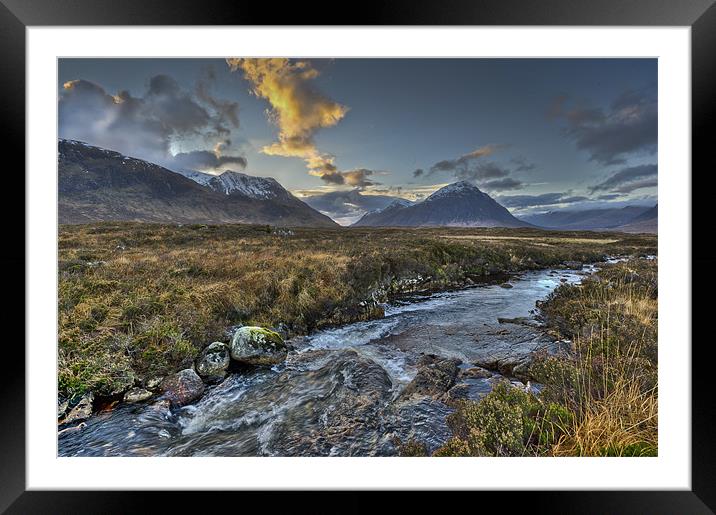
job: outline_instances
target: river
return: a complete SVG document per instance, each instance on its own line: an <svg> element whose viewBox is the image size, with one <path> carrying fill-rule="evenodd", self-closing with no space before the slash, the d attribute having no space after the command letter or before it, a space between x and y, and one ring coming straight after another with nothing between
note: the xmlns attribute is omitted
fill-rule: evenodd
<svg viewBox="0 0 716 515"><path fill-rule="evenodd" d="M294 349L284 364L267 369L233 374L212 388L195 404L172 410L163 401L140 405L124 404L88 419L86 429L64 435L57 440L59 456L388 456L397 454L399 442L415 439L425 442L431 451L451 437L445 420L451 409L443 400L428 396L401 396L406 386L413 380L426 354L459 360L461 371L449 395L477 399L489 392L495 380L505 375L517 386L527 387L512 377L533 351L561 352L565 343L553 342L529 321L513 322L502 320L533 316L536 302L543 299L561 283L576 283L595 268L586 266L585 270L549 270L525 272L509 280L510 287L496 284L476 286L462 290L408 298L386 306L384 318L326 330L289 341Z"/></svg>

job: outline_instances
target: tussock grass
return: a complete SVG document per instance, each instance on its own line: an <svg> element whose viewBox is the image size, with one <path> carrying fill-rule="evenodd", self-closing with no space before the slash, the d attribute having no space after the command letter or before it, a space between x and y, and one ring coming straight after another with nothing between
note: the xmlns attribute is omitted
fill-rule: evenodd
<svg viewBox="0 0 716 515"><path fill-rule="evenodd" d="M600 238L596 237L592 238L551 237L542 239L531 236L508 236L486 235L444 235L443 238L458 239L493 240L527 240L533 243L550 244L575 243L600 244L609 244L618 242L620 239L606 238Z"/></svg>
<svg viewBox="0 0 716 515"><path fill-rule="evenodd" d="M461 402L449 420L455 436L434 454L440 456L514 456L537 455L566 456L655 456L658 452L657 330L658 323L657 261L633 260L607 267L581 284L560 286L541 306L543 316L557 336L572 339L572 351L568 357L543 357L532 366L529 373L545 387L538 397L502 384L479 402Z"/></svg>
<svg viewBox="0 0 716 515"><path fill-rule="evenodd" d="M579 415L565 437L558 442L554 449L555 455L602 456L652 456L657 454L658 438L657 331L658 324L657 261L632 261L608 267L594 279L586 282L574 299L568 300L557 291L545 309L548 319L561 320L563 331L574 338L575 364L573 375L569 381L563 381L561 388L574 391L571 396L559 393L558 388L553 388L548 394L562 397ZM569 310L576 311L569 318L563 315Z"/></svg>
<svg viewBox="0 0 716 515"><path fill-rule="evenodd" d="M617 243L561 243L548 248L536 243L554 238L600 238L592 233L564 233L517 229L357 229L294 229L292 234L276 234L271 227L242 225L167 225L132 223L105 223L59 227L59 348L59 389L61 396L73 396L90 390L103 395L121 392L134 384L190 366L202 348L215 340L227 340L226 329L238 323L280 328L287 335L304 334L321 327L380 316L380 310L366 301L376 296L383 300L404 291L403 280L416 280L412 288L433 290L459 287L490 275L558 265L565 260L594 261L613 254L646 254L656 252L656 238L648 235L609 235ZM441 237L448 234L459 236L518 236L520 240L447 240Z"/></svg>

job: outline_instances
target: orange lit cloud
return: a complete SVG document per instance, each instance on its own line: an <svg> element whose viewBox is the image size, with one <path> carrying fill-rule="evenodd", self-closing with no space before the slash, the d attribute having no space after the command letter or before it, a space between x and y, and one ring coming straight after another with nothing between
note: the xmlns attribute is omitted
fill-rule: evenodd
<svg viewBox="0 0 716 515"><path fill-rule="evenodd" d="M312 82L320 73L307 61L294 61L284 58L228 58L227 63L232 71L242 70L245 78L251 83L253 94L268 101L272 108L268 111L269 119L279 127L278 142L262 147L262 152L268 155L302 158L305 162L310 174L322 177L337 173L333 155L321 153L317 148L313 138L317 130L336 125L345 115L349 108L331 100L313 87Z"/></svg>
<svg viewBox="0 0 716 515"><path fill-rule="evenodd" d="M459 159L463 160L467 160L474 159L491 155L502 147L501 145L492 144L488 144L477 149L464 155Z"/></svg>

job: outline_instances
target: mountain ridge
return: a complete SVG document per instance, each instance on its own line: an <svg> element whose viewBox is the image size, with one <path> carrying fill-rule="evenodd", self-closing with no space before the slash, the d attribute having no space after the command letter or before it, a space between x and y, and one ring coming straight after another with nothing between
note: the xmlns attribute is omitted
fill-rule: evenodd
<svg viewBox="0 0 716 515"><path fill-rule="evenodd" d="M153 163L79 141L59 139L58 144L58 211L59 223L87 223L101 221L121 221L200 223L248 223L303 226L334 227L336 223L293 196L277 182L273 185L279 193L271 198L258 198L242 194L232 194L220 191L224 184L203 185L191 178ZM267 179L259 178L258 184L266 184ZM237 174L246 178L252 177L245 174ZM207 181L213 181L216 176L211 176Z"/></svg>
<svg viewBox="0 0 716 515"><path fill-rule="evenodd" d="M212 174L191 170L182 170L176 172L216 191L227 195L238 194L257 199L264 199L281 198L286 199L293 196L288 191L284 189L276 179L269 177L263 177L253 176L243 173L230 170L226 170L220 174Z"/></svg>
<svg viewBox="0 0 716 515"><path fill-rule="evenodd" d="M556 230L611 230L629 223L650 209L646 206L625 206L616 208L598 208L586 210L569 210L569 209L553 211L520 217L523 220L540 227Z"/></svg>
<svg viewBox="0 0 716 515"><path fill-rule="evenodd" d="M503 206L473 184L467 181L458 181L442 188L433 193L422 202L404 206L398 205L376 212L368 213L352 225L356 226L438 226L459 227L533 227L533 225L516 218Z"/></svg>
<svg viewBox="0 0 716 515"><path fill-rule="evenodd" d="M384 208L398 199L408 201L397 197L386 195L363 194L357 189L352 190L328 192L304 197L301 198L304 202L320 212L329 216L343 225L350 225L359 219L368 212L380 210Z"/></svg>
<svg viewBox="0 0 716 515"><path fill-rule="evenodd" d="M658 203L633 219L627 223L613 229L615 230L630 233L658 233Z"/></svg>

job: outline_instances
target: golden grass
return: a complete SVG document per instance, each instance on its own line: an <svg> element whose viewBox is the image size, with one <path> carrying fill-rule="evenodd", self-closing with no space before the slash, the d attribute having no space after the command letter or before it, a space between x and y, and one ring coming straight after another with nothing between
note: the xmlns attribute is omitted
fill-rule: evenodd
<svg viewBox="0 0 716 515"><path fill-rule="evenodd" d="M578 238L560 237L546 238L541 242L539 238L531 237L505 236L481 235L442 235L443 238L470 240L516 240L527 241L533 244L541 245L550 244L574 243L577 244L581 243L596 244L611 244L619 242L619 239L595 238Z"/></svg>
<svg viewBox="0 0 716 515"><path fill-rule="evenodd" d="M575 336L575 349L574 374L562 388L573 389L573 407L578 415L566 433L554 447L553 454L560 456L645 456L656 455L658 447L658 398L656 349L657 345L658 303L655 291L657 263L653 262L619 264L605 273L606 281L587 281L574 300L561 308L592 313L587 319L593 321L585 335L584 327ZM602 311L596 319L592 314L596 306L601 306Z"/></svg>
<svg viewBox="0 0 716 515"><path fill-rule="evenodd" d="M279 236L266 226L183 226L133 223L105 223L59 228L59 388L62 395L74 395L88 389L109 394L150 376L166 374L190 365L204 345L225 337L225 329L239 322L273 327L284 326L290 334L303 334L327 325L351 322L379 314L356 308L378 290L389 293L393 281L403 278L428 277L422 287L429 289L454 288L485 275L554 266L565 260L594 261L608 254L655 252L656 237L625 235L613 244L560 243L550 248L535 246L531 242L571 237L580 239L581 234L515 229L294 229L293 236ZM515 239L445 241L445 233L460 236L520 236Z"/></svg>
<svg viewBox="0 0 716 515"><path fill-rule="evenodd" d="M657 278L657 261L634 260L605 268L579 285L560 286L541 307L546 320L559 337L573 339L572 354L564 357L544 357L532 365L529 374L544 387L538 398L508 386L494 390L479 402L463 402L449 419L454 437L434 454L440 456L510 455L585 456L657 456L658 449L657 329L658 325Z"/></svg>
<svg viewBox="0 0 716 515"><path fill-rule="evenodd" d="M552 451L555 456L632 456L653 455L658 447L658 398L655 388L645 392L641 391L637 383L624 378L618 379L606 397L602 399L595 399L585 404L585 410L579 420L568 430L569 434L557 443Z"/></svg>

